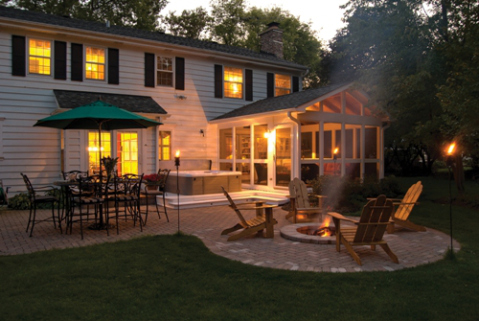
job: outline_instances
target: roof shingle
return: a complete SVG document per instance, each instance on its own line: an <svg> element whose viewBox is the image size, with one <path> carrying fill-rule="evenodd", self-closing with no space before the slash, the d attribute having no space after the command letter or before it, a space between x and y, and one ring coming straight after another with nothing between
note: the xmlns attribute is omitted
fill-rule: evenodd
<svg viewBox="0 0 479 321"><path fill-rule="evenodd" d="M213 42L175 36L158 32L153 32L127 27L113 26L107 27L106 23L87 21L71 18L12 8L0 6L0 16L11 19L27 21L67 28L78 29L88 31L147 40L203 50L235 55L262 60L268 62L302 70L307 70L307 67L296 63L277 58L275 55L266 53L253 51L249 49L224 45Z"/></svg>

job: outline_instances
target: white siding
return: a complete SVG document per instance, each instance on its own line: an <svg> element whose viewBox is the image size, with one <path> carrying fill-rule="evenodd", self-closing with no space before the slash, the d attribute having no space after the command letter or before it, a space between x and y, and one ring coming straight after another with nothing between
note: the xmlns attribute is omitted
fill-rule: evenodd
<svg viewBox="0 0 479 321"><path fill-rule="evenodd" d="M214 99L214 64L241 65L241 62L228 60L217 54L214 58L198 57L191 53L167 51L159 44L155 47L149 46L139 43L135 46L95 39L86 36L66 37L59 34L43 33L38 28L35 34L12 27L0 31L0 119L4 118L0 127L2 144L0 159L0 178L4 179L4 184L11 187L13 192L25 189L19 173L25 171L35 184L49 183L60 178L61 163L61 136L59 130L46 128L32 127L37 120L48 116L58 107L52 89L150 96L165 109L170 117L160 119L164 124L173 128L172 151L181 150L181 158L209 158L217 165L217 130L215 125L209 125L208 121L220 115L249 103L242 99ZM21 77L11 75L11 34L37 37L67 42L67 80L56 80L52 76L29 75ZM120 64L119 69L120 85L111 85L104 81L86 80L79 82L70 80L70 51L72 42L102 47L119 49ZM161 87L149 88L144 86L144 52L173 57L177 56L185 58L185 91L179 91L171 87ZM86 131L65 131L65 170L80 169L86 170L87 158L85 154L87 135ZM155 127L140 131L139 140L141 170L145 173L156 172L157 162L157 140ZM266 73L276 71L272 69L266 71L265 67L253 68L250 62L247 68L253 70L253 99L257 100L266 98ZM177 95L187 96L184 100L177 99ZM154 118L159 115L145 115ZM201 128L205 133L204 137L200 132Z"/></svg>

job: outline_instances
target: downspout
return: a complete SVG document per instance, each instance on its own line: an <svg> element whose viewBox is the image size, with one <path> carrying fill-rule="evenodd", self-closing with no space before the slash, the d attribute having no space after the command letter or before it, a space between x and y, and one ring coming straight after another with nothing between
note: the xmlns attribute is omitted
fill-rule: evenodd
<svg viewBox="0 0 479 321"><path fill-rule="evenodd" d="M386 122L385 125L381 126L381 156L380 154L381 160L381 164L380 179L384 178L385 168L384 149L385 148L384 144L385 140L384 138L385 134L385 130L389 128L390 126L390 122Z"/></svg>
<svg viewBox="0 0 479 321"><path fill-rule="evenodd" d="M298 131L297 138L298 136L296 147L297 145L297 152L295 155L293 150L293 157L297 160L295 161L296 165L294 176L295 177L301 178L301 171L300 173L301 165L301 125L300 121L292 116L292 112L288 110L287 115L287 117L292 121L297 124Z"/></svg>

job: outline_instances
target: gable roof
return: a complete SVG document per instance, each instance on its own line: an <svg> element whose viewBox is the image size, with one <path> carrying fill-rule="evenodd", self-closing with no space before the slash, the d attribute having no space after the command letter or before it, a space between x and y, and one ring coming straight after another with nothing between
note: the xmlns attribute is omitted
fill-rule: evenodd
<svg viewBox="0 0 479 321"><path fill-rule="evenodd" d="M319 88L302 91L276 97L268 98L254 102L214 118L212 121L245 116L256 114L266 113L298 108L312 101L336 91L340 89L344 90L353 84L349 82L347 83L343 83L333 84Z"/></svg>
<svg viewBox="0 0 479 321"><path fill-rule="evenodd" d="M247 58L258 59L262 61L307 71L308 67L281 59L272 54L261 52L257 52L249 49L219 44L214 42L206 41L183 37L175 36L163 33L147 31L128 27L113 26L108 26L104 23L88 21L24 10L0 6L0 16L8 19L25 21L43 24L70 29L77 29L104 34L127 37L146 40L180 46L193 48L206 51L217 52Z"/></svg>
<svg viewBox="0 0 479 321"><path fill-rule="evenodd" d="M155 100L148 96L128 95L78 91L62 90L53 90L59 108L67 108L71 109L92 103L100 99L105 102L131 112L142 113L161 114L166 115L167 113Z"/></svg>

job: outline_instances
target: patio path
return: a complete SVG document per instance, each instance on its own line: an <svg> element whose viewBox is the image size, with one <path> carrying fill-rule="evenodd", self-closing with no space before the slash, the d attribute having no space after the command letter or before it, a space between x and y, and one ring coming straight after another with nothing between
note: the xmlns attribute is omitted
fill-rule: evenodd
<svg viewBox="0 0 479 321"><path fill-rule="evenodd" d="M257 266L290 270L324 272L394 271L441 260L451 241L447 234L428 228L426 232L399 231L391 235L385 234L385 238L401 262L395 265L380 248L372 252L369 247L355 247L363 263L362 267L358 265L342 246L339 254L335 249L335 245L324 245L301 243L283 239L280 235L280 228L291 223L284 219L286 212L277 207L274 211L274 217L279 221L275 228L275 239L267 239L259 237L252 237L233 242L227 242L227 236L220 236L222 230L237 223L237 218L234 212L226 206L213 206L200 208L180 210L180 228L183 233L194 235L201 239L211 252L229 259ZM120 235L113 229L108 237L106 231L92 231L84 228L84 241L80 237L79 224L75 224L72 235L60 234L59 229L55 230L49 221L35 225L33 237L29 237L25 230L28 219L28 211L0 211L0 255L15 255L47 250L77 247L129 239L145 235L173 234L178 230L177 210L169 210L169 224L163 214L160 221L157 214L150 209L150 213L147 224L141 233L139 226L134 227L132 221L120 222ZM49 210L38 210L37 216L45 217L52 214ZM460 244L454 240L454 251L459 250Z"/></svg>

